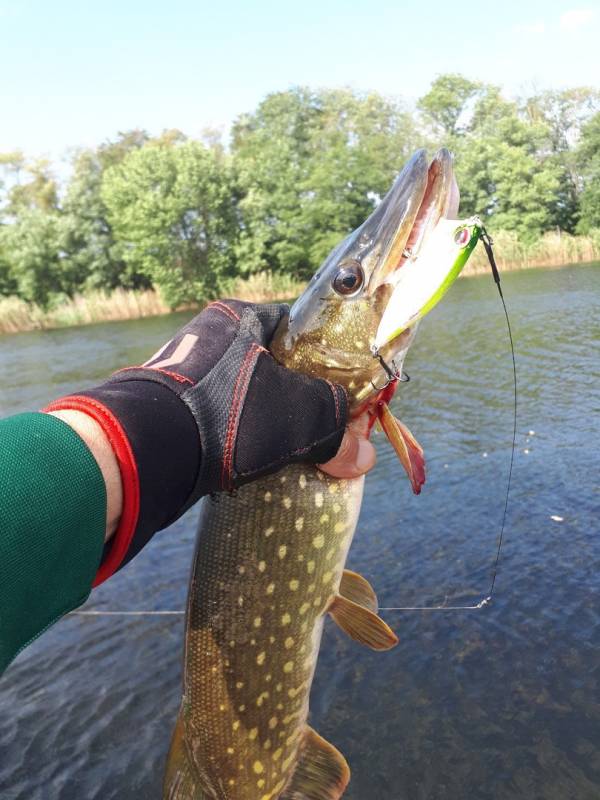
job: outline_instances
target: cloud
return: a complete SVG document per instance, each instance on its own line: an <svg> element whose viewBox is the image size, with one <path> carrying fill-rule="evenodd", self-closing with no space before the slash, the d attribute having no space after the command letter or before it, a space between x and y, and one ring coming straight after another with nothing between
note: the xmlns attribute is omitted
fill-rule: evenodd
<svg viewBox="0 0 600 800"><path fill-rule="evenodd" d="M595 15L595 11L589 7L585 9L571 9L562 14L559 21L560 28L565 31L573 31L577 30L591 21Z"/></svg>
<svg viewBox="0 0 600 800"><path fill-rule="evenodd" d="M545 23L542 21L536 21L529 23L521 23L514 26L515 33L526 34L531 34L540 35L545 32Z"/></svg>

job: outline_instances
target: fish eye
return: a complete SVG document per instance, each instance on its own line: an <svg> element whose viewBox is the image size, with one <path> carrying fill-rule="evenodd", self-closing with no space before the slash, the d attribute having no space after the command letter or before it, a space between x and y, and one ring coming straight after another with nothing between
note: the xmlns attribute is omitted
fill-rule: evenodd
<svg viewBox="0 0 600 800"><path fill-rule="evenodd" d="M356 294L361 288L364 282L364 273L359 261L352 261L344 264L340 267L332 282L333 289L339 294L343 296L350 296Z"/></svg>

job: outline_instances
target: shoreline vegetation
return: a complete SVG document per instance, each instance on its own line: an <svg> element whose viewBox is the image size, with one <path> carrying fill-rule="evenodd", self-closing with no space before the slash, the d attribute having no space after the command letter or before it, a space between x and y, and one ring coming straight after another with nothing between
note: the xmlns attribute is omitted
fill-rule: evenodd
<svg viewBox="0 0 600 800"><path fill-rule="evenodd" d="M28 303L17 297L0 297L0 335L39 330L46 330L112 321L132 320L190 309L200 309L207 301L201 300L196 304L188 303L173 309L162 298L160 292L154 289L132 290L118 288L110 292L97 290L67 298L47 310L34 303ZM574 236L563 233L547 233L531 244L524 244L515 234L500 231L493 236L496 260L501 271L513 271L532 268L551 268L600 261L600 236ZM289 275L261 271L245 279L239 278L231 281L221 294L252 302L268 302L278 300L292 300L300 294L306 284L305 280L298 280ZM466 277L483 274L489 271L489 265L483 247L477 247L460 277Z"/></svg>
<svg viewBox="0 0 600 800"><path fill-rule="evenodd" d="M113 321L131 320L173 313L186 310L199 310L210 301L200 298L197 303L185 303L174 308L167 304L157 289L137 290L118 288L112 291L96 290L64 299L47 310L34 303L28 303L15 296L0 298L0 335L39 330L46 330ZM251 302L269 302L277 300L290 300L298 296L306 284L287 275L279 275L268 272L260 272L246 279L238 278L231 281L221 294Z"/></svg>
<svg viewBox="0 0 600 800"><path fill-rule="evenodd" d="M600 88L580 86L507 98L501 87L451 73L439 75L416 102L353 89L296 87L267 95L253 110L237 115L226 138L208 129L193 138L174 128L156 135L140 129L124 131L96 146L71 151L68 172L59 179L50 160L29 157L21 151L0 152L0 333L129 319L200 307L214 297L235 296L251 300L293 299L336 245L373 213L408 160L423 147L405 178L411 182L441 146L454 154L454 169L461 191L460 218L478 214L496 242L496 257L501 270L600 261ZM488 270L483 247L470 258L465 275Z"/></svg>

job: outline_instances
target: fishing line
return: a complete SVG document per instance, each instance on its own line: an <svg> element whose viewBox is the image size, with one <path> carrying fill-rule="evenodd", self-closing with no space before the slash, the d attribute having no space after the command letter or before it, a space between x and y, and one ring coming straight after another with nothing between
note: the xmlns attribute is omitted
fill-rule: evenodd
<svg viewBox="0 0 600 800"><path fill-rule="evenodd" d="M494 593L504 536L512 477L516 445L518 396L516 363L513 336L509 316L500 281L500 276L493 252L493 240L482 225L480 237L485 249L502 304L506 321L511 350L514 392L513 413L513 435L505 501L493 568L489 593L476 604L470 605L453 605L398 607L380 607L379 611L421 611L425 612L446 611L480 610L491 603ZM105 616L181 616L185 614L185 610L136 610L132 611L74 610L67 615L96 617ZM411 380L404 372L399 374L395 364L391 369L375 351L374 356L379 358L388 378L387 386L393 380Z"/></svg>
<svg viewBox="0 0 600 800"><path fill-rule="evenodd" d="M516 363L514 345L511 326L506 304L500 282L500 276L493 252L493 240L482 225L480 237L485 249L496 285L500 296L506 321L511 350L514 392L513 409L513 435L505 501L494 563L493 565L489 593L478 603L474 605L468 605L450 606L446 605L415 607L380 607L380 611L444 611L467 610L478 610L490 604L494 593L504 536L512 477L516 445L518 396Z"/></svg>
<svg viewBox="0 0 600 800"><path fill-rule="evenodd" d="M180 616L185 614L185 610L138 610L130 611L108 610L75 610L68 613L67 616L75 615L80 616L88 616L92 617L103 616Z"/></svg>

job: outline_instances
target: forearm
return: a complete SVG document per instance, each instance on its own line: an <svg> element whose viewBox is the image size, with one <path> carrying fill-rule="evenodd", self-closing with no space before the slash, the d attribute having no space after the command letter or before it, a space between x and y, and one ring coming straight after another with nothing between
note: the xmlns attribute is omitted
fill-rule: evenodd
<svg viewBox="0 0 600 800"><path fill-rule="evenodd" d="M19 651L57 619L85 601L88 596L102 556L106 527L107 492L102 469L80 436L62 420L46 414L33 413L20 415L0 421L0 671L5 668Z"/></svg>
<svg viewBox="0 0 600 800"><path fill-rule="evenodd" d="M204 494L230 490L294 461L325 462L321 468L339 477L356 477L371 468L376 455L360 425L344 435L347 413L347 397L342 387L286 369L273 360L266 346L287 311L283 305L260 306L230 301L213 303L191 321L141 367L122 369L101 385L54 401L43 413L19 415L0 422L0 672L17 652L57 619L85 601L92 587L100 584L132 559L158 530L168 527Z"/></svg>
<svg viewBox="0 0 600 800"><path fill-rule="evenodd" d="M83 440L94 457L101 471L106 487L107 508L106 517L105 542L109 540L117 528L121 513L123 501L122 483L117 459L107 437L98 423L88 415L78 411L68 410L48 412L67 423Z"/></svg>

